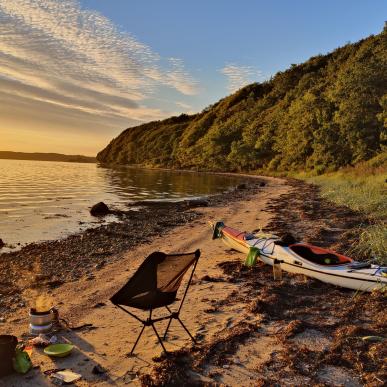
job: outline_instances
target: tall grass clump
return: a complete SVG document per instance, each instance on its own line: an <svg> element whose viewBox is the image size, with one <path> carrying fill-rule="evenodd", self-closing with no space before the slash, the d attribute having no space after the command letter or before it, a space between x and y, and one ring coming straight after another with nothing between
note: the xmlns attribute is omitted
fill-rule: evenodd
<svg viewBox="0 0 387 387"><path fill-rule="evenodd" d="M370 221L370 226L359 228L359 236L358 243L351 250L359 254L366 256L370 256L380 263L387 265L387 153L386 151L370 160L359 164L354 167L348 167L336 172L313 177L305 178L308 182L318 185L321 190L321 196L335 203L347 206L366 215Z"/></svg>
<svg viewBox="0 0 387 387"><path fill-rule="evenodd" d="M361 230L359 237L359 241L357 245L353 247L353 251L364 256L368 256L375 257L377 262L386 266L387 262L387 228L385 223L380 222L373 225L367 227Z"/></svg>
<svg viewBox="0 0 387 387"><path fill-rule="evenodd" d="M316 184L321 187L321 195L325 198L336 203L347 206L357 211L363 212L373 219L386 219L387 215L386 185L385 180L387 177L387 173L383 175L374 175L354 176L347 172L339 172L334 174L324 175L308 179L309 182Z"/></svg>

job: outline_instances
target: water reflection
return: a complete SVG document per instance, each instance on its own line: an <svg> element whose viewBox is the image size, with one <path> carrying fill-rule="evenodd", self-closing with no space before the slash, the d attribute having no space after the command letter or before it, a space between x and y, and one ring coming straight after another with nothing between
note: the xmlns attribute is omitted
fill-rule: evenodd
<svg viewBox="0 0 387 387"><path fill-rule="evenodd" d="M177 171L170 171L134 168L130 167L121 167L109 168L102 166L98 166L97 170L108 182L109 187L108 191L118 195L126 200L139 200L144 199L161 200L189 198L213 194L218 192L222 192L237 184L240 178L236 177Z"/></svg>
<svg viewBox="0 0 387 387"><path fill-rule="evenodd" d="M11 160L0 160L0 238L9 244L14 245L49 239L56 239L85 228L98 225L95 219L90 216L89 207L101 200L114 207L124 209L128 202L140 200L180 200L186 198L199 197L224 191L238 184L241 178L225 176L175 171L152 170L126 167L109 168L93 164L88 164Z"/></svg>

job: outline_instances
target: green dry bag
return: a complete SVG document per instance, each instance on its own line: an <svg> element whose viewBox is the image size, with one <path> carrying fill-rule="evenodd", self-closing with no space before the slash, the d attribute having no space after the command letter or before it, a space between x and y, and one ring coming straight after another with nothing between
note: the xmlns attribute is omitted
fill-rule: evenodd
<svg viewBox="0 0 387 387"><path fill-rule="evenodd" d="M258 258L260 254L260 250L256 247L250 247L249 252L246 258L245 262L245 266L251 267L255 265L257 260L257 256Z"/></svg>
<svg viewBox="0 0 387 387"><path fill-rule="evenodd" d="M32 363L28 354L28 353L21 350L17 348L16 350L15 359L14 357L13 362L14 370L20 374L24 374L28 372L32 366Z"/></svg>

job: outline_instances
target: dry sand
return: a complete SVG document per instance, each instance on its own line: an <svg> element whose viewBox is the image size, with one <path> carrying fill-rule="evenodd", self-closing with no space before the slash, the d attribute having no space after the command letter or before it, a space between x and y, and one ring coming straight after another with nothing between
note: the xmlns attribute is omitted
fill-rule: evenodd
<svg viewBox="0 0 387 387"><path fill-rule="evenodd" d="M75 385L163 385L216 385L223 384L232 386L265 385L311 385L353 386L362 385L360 374L338 362L311 369L309 378L307 367L311 367L306 360L300 365L295 365L294 355L288 365L285 356L294 347L306 355L322 353L332 346L334 333L329 327L337 327L337 319L322 310L305 317L305 321L297 322L296 317L280 306L287 291L302 294L310 287L312 294L322 298L327 289L315 281L306 282L303 278L289 276L279 285L272 280L271 268L258 266L252 271L247 271L239 264L245 259L242 254L229 250L219 241L213 241L207 222L221 220L234 227L250 231L273 224L276 214L266 211L269 203L291 194L294 188L288 181L275 178L265 178L267 185L252 197L218 207L200 208L201 217L186 225L174 229L148 243L128 251L120 260L107 265L96 272L94 279L83 278L77 282L65 284L51 292L61 315L74 326L92 324L91 328L68 332L62 331L57 335L77 346L70 357L54 360L42 355L42 350L34 349L32 358L34 365L39 366L24 376L14 375L0 381L1 386L40 386L51 385L50 378L44 375L43 371L54 368L69 368L83 376ZM139 324L108 301L115 291L123 285L150 252L157 250L169 253L193 251L198 248L203 251L181 317L191 332L199 340L199 345L194 347L183 329L174 321L165 344L168 351L176 351L171 360L160 358L161 348L150 327L146 329L136 349L136 356L127 356L140 329ZM0 326L0 333L10 332L19 336L27 331L27 319L25 315L15 313L13 319ZM311 322L305 323L314 317L323 321L324 329L314 329ZM338 302L348 299L348 292L334 291ZM107 371L100 375L93 374L92 370L98 364ZM278 292L273 295L265 287L266 283ZM274 313L270 315L270 308L269 297L272 297ZM383 385L375 378L370 385ZM158 324L162 333L166 322ZM168 380L165 375L174 374L173 378Z"/></svg>

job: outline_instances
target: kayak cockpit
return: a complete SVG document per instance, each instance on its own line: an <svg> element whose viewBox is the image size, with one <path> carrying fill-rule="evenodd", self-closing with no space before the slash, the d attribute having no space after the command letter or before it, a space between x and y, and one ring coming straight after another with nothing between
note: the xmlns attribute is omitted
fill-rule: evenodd
<svg viewBox="0 0 387 387"><path fill-rule="evenodd" d="M289 249L300 257L305 259L315 264L327 266L349 264L353 262L352 259L343 255L335 253L335 252L317 247L311 245L298 243L298 244L289 245Z"/></svg>

